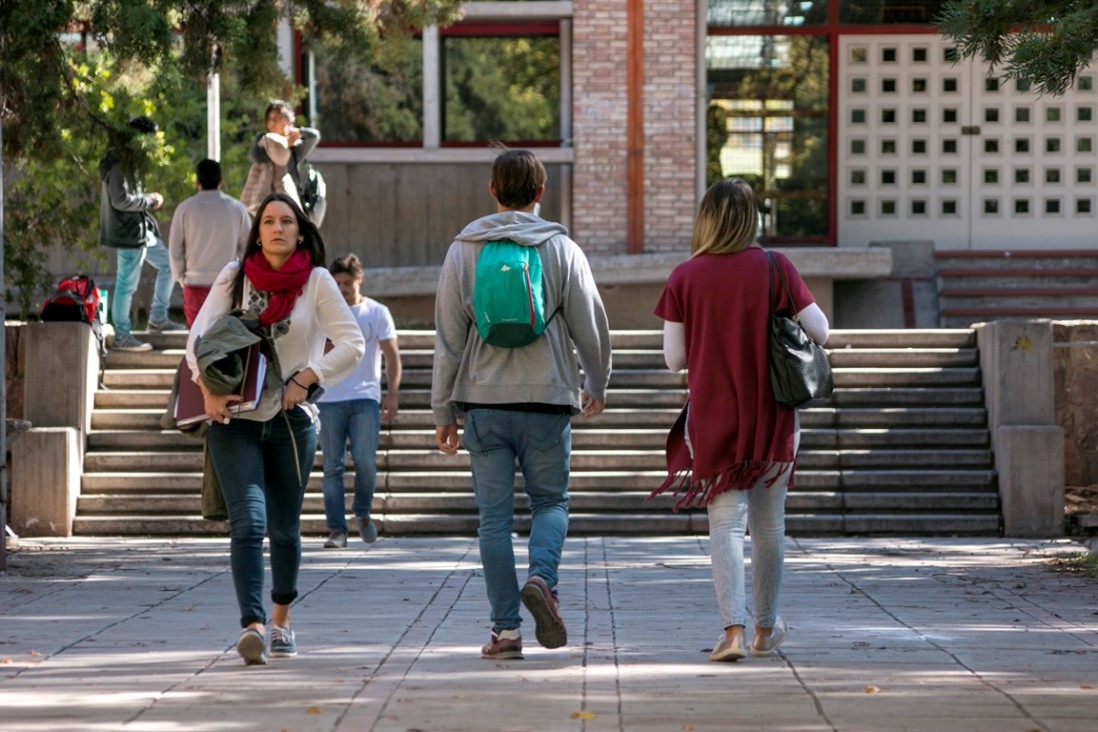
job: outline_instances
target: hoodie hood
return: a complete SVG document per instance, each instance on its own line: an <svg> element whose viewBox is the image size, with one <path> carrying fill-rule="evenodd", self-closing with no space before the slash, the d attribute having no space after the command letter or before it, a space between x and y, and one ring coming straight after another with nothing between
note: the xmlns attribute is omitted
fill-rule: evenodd
<svg viewBox="0 0 1098 732"><path fill-rule="evenodd" d="M119 161L119 157L116 150L110 149L106 154L99 162L98 173L101 181L106 179L111 170Z"/></svg>
<svg viewBox="0 0 1098 732"><path fill-rule="evenodd" d="M480 218L472 222L456 237L457 241L477 243L507 239L524 246L537 246L558 235L567 235L567 229L559 223L544 220L534 214L520 211L505 211Z"/></svg>

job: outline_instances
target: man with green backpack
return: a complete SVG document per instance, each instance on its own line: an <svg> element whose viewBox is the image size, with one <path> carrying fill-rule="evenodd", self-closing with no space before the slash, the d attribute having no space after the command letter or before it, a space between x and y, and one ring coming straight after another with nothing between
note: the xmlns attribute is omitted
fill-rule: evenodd
<svg viewBox="0 0 1098 732"><path fill-rule="evenodd" d="M480 656L490 659L522 659L520 600L535 619L537 641L546 648L560 648L568 642L556 588L567 526L572 415L596 416L604 410L611 367L610 335L606 313L585 255L561 224L542 220L536 213L548 179L542 163L528 150L508 150L496 158L489 187L498 212L469 223L449 248L441 273L435 307L436 328L432 396L437 447L446 455L458 454L458 423L463 420L462 446L469 452L474 490L479 510L479 544L493 628ZM512 542L516 461L523 476L523 487L530 500L529 568L520 591Z"/></svg>

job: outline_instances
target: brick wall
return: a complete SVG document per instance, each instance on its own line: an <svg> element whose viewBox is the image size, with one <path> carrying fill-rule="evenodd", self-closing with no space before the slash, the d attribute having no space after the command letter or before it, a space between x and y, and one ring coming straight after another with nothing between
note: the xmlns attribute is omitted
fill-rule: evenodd
<svg viewBox="0 0 1098 732"><path fill-rule="evenodd" d="M619 254L627 250L627 0L575 0L573 27L573 113L575 160L573 175L573 235L589 254ZM688 247L695 203L695 50L694 3L688 0L664 0L644 4L644 123L645 251L666 251Z"/></svg>
<svg viewBox="0 0 1098 732"><path fill-rule="evenodd" d="M694 221L696 176L696 118L695 105L696 53L695 3L689 0L647 0L644 4L645 26L644 136L645 180L645 251L688 250Z"/></svg>

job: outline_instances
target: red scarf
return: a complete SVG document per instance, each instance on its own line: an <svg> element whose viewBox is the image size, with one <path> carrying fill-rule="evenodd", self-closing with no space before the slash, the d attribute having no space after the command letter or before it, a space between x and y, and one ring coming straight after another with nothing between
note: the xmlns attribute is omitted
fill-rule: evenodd
<svg viewBox="0 0 1098 732"><path fill-rule="evenodd" d="M278 271L274 269L260 251L244 260L244 272L254 288L269 295L268 304L259 316L261 325L268 326L281 320L288 316L309 278L313 268L309 253L299 247Z"/></svg>

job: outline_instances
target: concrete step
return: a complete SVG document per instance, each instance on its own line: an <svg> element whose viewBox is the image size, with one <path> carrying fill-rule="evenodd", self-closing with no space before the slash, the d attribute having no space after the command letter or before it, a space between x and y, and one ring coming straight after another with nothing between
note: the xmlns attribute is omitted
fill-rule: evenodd
<svg viewBox="0 0 1098 732"><path fill-rule="evenodd" d="M904 370L893 371L878 369L860 371L837 369L835 373L836 390L826 406L841 407L857 405L881 407L983 405L983 393L978 369L927 369L915 380ZM608 393L608 415L620 410L655 409L669 410L680 409L686 398L686 389L612 389ZM166 409L169 395L168 389L157 390L112 388L95 392L95 409ZM407 389L401 388L400 403L403 410L426 410L430 402L430 392L425 389Z"/></svg>
<svg viewBox="0 0 1098 732"><path fill-rule="evenodd" d="M837 449L875 447L987 446L988 441L987 429L944 428L908 429L899 427L840 429L803 428L801 434L801 449L826 448ZM174 430L93 430L88 434L87 448L96 451L131 451L136 449L158 451L201 451L202 443L190 435ZM643 450L663 452L670 423L658 428L605 429L589 428L573 430L573 450ZM435 449L434 428L417 430L384 430L379 437L379 451L417 450L430 451Z"/></svg>
<svg viewBox="0 0 1098 732"><path fill-rule="evenodd" d="M939 284L961 289L1000 288L1090 288L1098 279L1098 269L1012 269L1008 271L998 270L955 268L957 269L938 270Z"/></svg>
<svg viewBox="0 0 1098 732"><path fill-rule="evenodd" d="M839 513L850 510L868 513L878 512L951 511L961 513L995 512L998 508L998 497L991 493L928 492L910 493L843 493L835 491L794 491L789 494L786 505L786 514L816 514ZM195 516L201 513L201 495L194 492L188 494L164 495L103 494L80 496L77 510L85 517L108 517L114 515L160 516ZM374 496L373 515L380 519L393 514L411 514L438 512L477 515L477 505L472 493L429 493L403 494L380 492ZM664 494L650 499L648 491L591 491L571 493L570 508L571 513L613 513L671 511L676 497ZM323 495L315 492L306 495L303 505L303 514L324 514ZM516 511L529 511L529 499L522 493L517 493L515 499ZM350 516L352 496L347 495L346 510Z"/></svg>
<svg viewBox="0 0 1098 732"><path fill-rule="evenodd" d="M851 513L846 515L812 514L786 516L787 532L792 535L920 535L924 536L961 535L995 535L999 533L999 518L995 515L948 513L921 514L907 513ZM704 534L708 530L706 514L702 511L678 512L653 512L610 514L570 514L569 534L573 536L611 534ZM197 516L166 516L122 515L103 517L78 515L73 525L77 535L148 536L228 536L227 523L206 521ZM375 519L382 535L433 534L475 535L477 524L476 515L430 513L426 514L389 514ZM323 515L307 514L301 518L304 541L320 541L327 533ZM515 524L516 532L529 533L529 518L518 515Z"/></svg>
<svg viewBox="0 0 1098 732"><path fill-rule="evenodd" d="M1098 269L1098 256L1091 250L1036 250L999 251L967 250L938 250L934 255L936 265L939 270L970 269L995 269L999 271L1045 269Z"/></svg>
<svg viewBox="0 0 1098 732"><path fill-rule="evenodd" d="M1053 287L1041 288L1035 287L961 288L950 283L947 289L939 290L939 309L944 314L955 313L960 310L977 309L1010 310L1028 310L1054 313L1089 308L1093 314L1098 312L1098 288L1088 287L1083 288Z"/></svg>
<svg viewBox="0 0 1098 732"><path fill-rule="evenodd" d="M798 466L807 469L835 470L845 468L887 467L901 469L925 469L933 467L948 470L959 468L985 468L991 466L991 452L985 449L937 449L917 450L881 449L802 449L798 456ZM202 470L203 458L201 451L149 451L88 452L85 457L84 469L86 473L107 472L141 472L142 468L149 472L194 472ZM666 468L663 451L578 449L572 453L572 469L579 471L659 471ZM381 450L377 456L378 471L401 470L437 470L445 472L470 469L468 453L460 452L456 457L422 450ZM319 453L313 466L322 465Z"/></svg>
<svg viewBox="0 0 1098 732"><path fill-rule="evenodd" d="M919 407L848 408L840 410L833 407L817 407L801 411L801 428L845 427L849 428L890 426L910 428L944 426L974 427L986 425L986 411L981 407L934 408ZM603 428L667 428L673 423L679 412L678 408L655 409L639 409L611 408L596 417L574 420L573 431ZM104 408L95 410L92 415L92 429L105 431L118 430L160 430L159 421L164 408ZM419 429L433 429L433 413L424 409L401 409L396 423L382 425L382 433Z"/></svg>
<svg viewBox="0 0 1098 732"><path fill-rule="evenodd" d="M827 344L829 350L844 348L876 349L927 348L976 348L975 333L969 329L934 329L882 330L866 329L864 330L831 330Z"/></svg>
<svg viewBox="0 0 1098 732"><path fill-rule="evenodd" d="M996 493L995 471L985 468L922 469L862 468L808 468L799 463L792 491L827 491L891 493L942 493L951 488L964 493ZM202 473L196 470L172 472L107 472L85 473L82 477L82 496L144 494L161 496L199 494L202 483ZM469 471L455 470L381 472L378 476L376 488L378 493L408 494L431 493L472 493L472 480ZM667 477L664 469L626 471L572 471L569 488L572 494L604 491L649 493ZM314 468L307 483L307 492L318 494L322 491L322 471ZM349 466L343 481L346 490L353 489L354 474ZM516 478L516 489L521 492L523 481L520 473Z"/></svg>
<svg viewBox="0 0 1098 732"><path fill-rule="evenodd" d="M969 387L951 387L943 388L921 387L853 387L836 390L829 400L829 406L841 409L851 406L864 407L873 406L893 408L901 408L910 406L923 407L933 404L951 407L962 406L983 408L983 391L981 387L974 385Z"/></svg>
<svg viewBox="0 0 1098 732"><path fill-rule="evenodd" d="M980 323L1000 320L1067 319L1089 319L1094 317L1096 309L1087 307L1083 308L1058 308L1054 309L1036 308L1019 308L1001 307L999 308L954 308L940 311L939 319L942 324L957 327L970 327Z"/></svg>
<svg viewBox="0 0 1098 732"><path fill-rule="evenodd" d="M972 348L926 348L922 349L908 348L868 349L828 347L829 362L833 368L897 368L904 369L916 367L924 368L933 367L939 368L950 367L978 367L978 352Z"/></svg>

